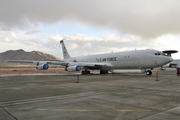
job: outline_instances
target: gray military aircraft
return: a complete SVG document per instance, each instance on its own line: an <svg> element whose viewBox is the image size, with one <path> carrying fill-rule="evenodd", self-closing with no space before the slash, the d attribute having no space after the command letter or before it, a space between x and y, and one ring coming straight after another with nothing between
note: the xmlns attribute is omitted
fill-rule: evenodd
<svg viewBox="0 0 180 120"><path fill-rule="evenodd" d="M160 67L172 61L173 59L170 55L171 52L167 54L167 51L163 52L156 50L146 49L148 50L140 50L128 51L112 53L100 54L96 55L92 55L77 57L71 57L68 52L65 45L63 40L59 41L62 45L63 57L65 58L61 61L42 61L22 60L7 60L7 62L29 63L32 63L37 65L36 69L41 70L46 70L50 67L49 66L48 64L61 65L65 66L65 70L68 71L79 71L82 69L81 73L84 74L90 74L90 70L100 70L100 74L105 74L109 72L107 71L113 72L118 69L123 69L128 70L126 69L135 70L141 70L142 73L146 73L147 75L151 75L152 73L151 69L155 68L156 67Z"/></svg>
<svg viewBox="0 0 180 120"><path fill-rule="evenodd" d="M167 67L172 68L177 68L177 75L179 75L180 77L180 59L175 59L177 60L174 60L171 62L167 64L162 66L160 69L161 70L166 70Z"/></svg>
<svg viewBox="0 0 180 120"><path fill-rule="evenodd" d="M171 62L167 64L162 66L161 70L165 70L166 68L167 67L172 68L170 67L175 68L180 68L180 59L175 59L177 60L174 60Z"/></svg>

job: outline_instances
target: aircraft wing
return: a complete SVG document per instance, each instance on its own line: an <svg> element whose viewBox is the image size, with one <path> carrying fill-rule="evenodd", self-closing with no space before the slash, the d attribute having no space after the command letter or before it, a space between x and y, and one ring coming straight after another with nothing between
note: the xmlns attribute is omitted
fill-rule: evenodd
<svg viewBox="0 0 180 120"><path fill-rule="evenodd" d="M64 61L39 61L25 60L6 60L6 62L20 63L27 63L40 64L44 64L42 63L46 64L50 64L59 65L64 65L64 66L68 65L68 63Z"/></svg>
<svg viewBox="0 0 180 120"><path fill-rule="evenodd" d="M86 67L92 69L98 69L105 68L109 68L109 69L113 67L111 64L107 63L90 62L74 62L60 61L39 61L25 60L8 60L6 62L22 63L29 63L38 64L36 65L41 64L49 64L58 65L69 66L78 65L82 67Z"/></svg>

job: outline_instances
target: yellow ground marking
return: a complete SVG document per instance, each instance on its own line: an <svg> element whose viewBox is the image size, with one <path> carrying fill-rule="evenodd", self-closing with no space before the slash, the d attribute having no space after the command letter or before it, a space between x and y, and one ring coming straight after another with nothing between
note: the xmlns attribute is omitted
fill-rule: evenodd
<svg viewBox="0 0 180 120"><path fill-rule="evenodd" d="M14 110L22 110L22 108L5 108L3 109Z"/></svg>
<svg viewBox="0 0 180 120"><path fill-rule="evenodd" d="M47 109L37 108L33 109L33 108L28 109L24 108L5 108L3 109L12 110L35 110L42 111L46 110L55 111L80 111L78 112L83 111L112 111L127 112L150 112L154 110L108 110L94 109Z"/></svg>
<svg viewBox="0 0 180 120"><path fill-rule="evenodd" d="M138 111L136 110L116 110L119 111Z"/></svg>
<svg viewBox="0 0 180 120"><path fill-rule="evenodd" d="M96 109L98 110L92 109L52 109L50 110L61 111L105 111L103 110Z"/></svg>

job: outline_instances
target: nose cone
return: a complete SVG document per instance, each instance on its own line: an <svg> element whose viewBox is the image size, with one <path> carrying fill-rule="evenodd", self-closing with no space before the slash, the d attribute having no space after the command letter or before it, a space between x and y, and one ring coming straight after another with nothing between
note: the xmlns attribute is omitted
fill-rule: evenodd
<svg viewBox="0 0 180 120"><path fill-rule="evenodd" d="M164 63L166 64L171 62L172 60L173 62L173 58L169 56L167 56L166 58L165 56Z"/></svg>
<svg viewBox="0 0 180 120"><path fill-rule="evenodd" d="M170 62L174 60L172 59L174 58L170 57Z"/></svg>

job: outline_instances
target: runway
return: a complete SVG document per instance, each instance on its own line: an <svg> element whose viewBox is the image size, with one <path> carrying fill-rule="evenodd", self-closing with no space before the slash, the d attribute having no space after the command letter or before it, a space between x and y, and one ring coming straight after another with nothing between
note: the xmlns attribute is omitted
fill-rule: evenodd
<svg viewBox="0 0 180 120"><path fill-rule="evenodd" d="M179 109L180 111L180 77L175 74L175 70L169 70L165 71L159 71L159 81L155 81L155 70L152 76L148 76L141 74L117 74L99 75L95 73L92 75L80 75L76 73L61 74L31 75L0 76L0 119L5 120L16 120L14 119L23 120L37 120L41 119L46 120L55 120L59 119L70 120L74 119L103 120L145 120L156 119L160 120L169 119L178 120L180 116ZM79 83L76 83L77 79L77 75L79 75Z"/></svg>

